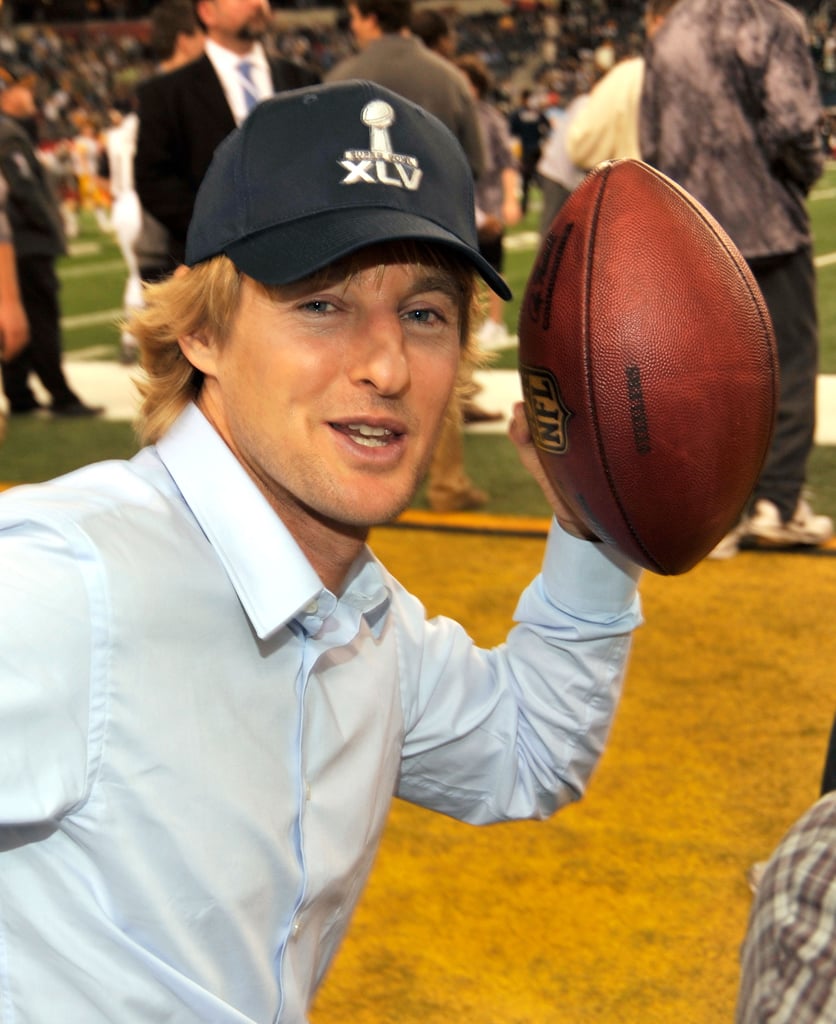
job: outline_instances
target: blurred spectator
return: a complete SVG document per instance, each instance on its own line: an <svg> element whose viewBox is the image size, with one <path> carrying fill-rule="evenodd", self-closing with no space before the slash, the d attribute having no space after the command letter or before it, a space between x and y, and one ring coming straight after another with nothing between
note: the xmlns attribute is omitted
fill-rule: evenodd
<svg viewBox="0 0 836 1024"><path fill-rule="evenodd" d="M497 91L507 95L524 85L536 93L564 93L569 84L573 95L587 90L594 80L596 55L599 63L618 53L634 51L641 42L644 0L590 5L583 0L565 0L559 5L515 6L509 12L456 10L453 14L458 54L478 54L496 79ZM106 24L85 18L83 22L52 25L18 18L18 24L0 32L0 61L22 61L40 72L38 102L43 114L42 137L48 143L76 133L79 114L96 117L104 124L117 81L126 76L136 84L152 71L151 53L143 43L144 19ZM276 33L265 40L268 49L297 62L310 63L323 74L347 54L351 43L338 18L312 16L301 23L293 6L282 5L272 24ZM828 105L836 104L836 37L827 5L810 6L809 26L811 47ZM415 17L430 9L422 5ZM449 21L453 8L444 8Z"/></svg>
<svg viewBox="0 0 836 1024"><path fill-rule="evenodd" d="M447 18L436 9L423 7L414 12L411 19L411 32L420 38L426 47L448 60L454 60L456 56L457 45L455 32L451 27Z"/></svg>
<svg viewBox="0 0 836 1024"><path fill-rule="evenodd" d="M531 183L535 180L536 170L541 154L543 144L551 129L550 122L536 102L532 90L526 88L521 94L519 106L510 114L510 133L519 140L519 154L521 177L521 207L523 215L527 213Z"/></svg>
<svg viewBox="0 0 836 1024"><path fill-rule="evenodd" d="M105 168L112 200L111 225L120 247L128 272L123 297L123 309L127 320L132 311L143 306L142 281L155 281L168 271L168 238L165 228L142 207L134 183L134 164L139 125L135 83L123 84L114 100L113 125L104 132ZM158 71L170 71L197 58L203 52L204 36L196 16L192 0L162 0L151 12L150 47L159 61ZM123 326L120 339L120 356L123 363L136 362L139 348L130 332Z"/></svg>
<svg viewBox="0 0 836 1024"><path fill-rule="evenodd" d="M643 56L632 56L615 63L591 89L588 101L572 120L567 129L566 144L568 156L576 166L589 170L603 161L623 158L640 159L639 130L639 111L644 70Z"/></svg>
<svg viewBox="0 0 836 1024"><path fill-rule="evenodd" d="M536 168L543 201L540 222L540 232L544 237L558 213L569 196L586 175L586 171L572 162L567 150L567 133L574 119L589 101L589 93L584 93L573 98L564 110L554 112L551 117L552 129L544 144L541 157Z"/></svg>
<svg viewBox="0 0 836 1024"><path fill-rule="evenodd" d="M78 215L78 182L74 165L71 142L68 138L49 142L40 142L39 155L58 199L65 235L69 239L77 238L80 230Z"/></svg>
<svg viewBox="0 0 836 1024"><path fill-rule="evenodd" d="M439 118L454 134L462 146L476 178L483 171L485 161L483 141L474 102L460 73L440 54L429 50L410 30L412 11L411 0L349 0L348 7L351 30L360 51L336 66L327 76L328 81L363 79L375 82L419 104Z"/></svg>
<svg viewBox="0 0 836 1024"><path fill-rule="evenodd" d="M106 199L106 192L100 171L103 151L103 143L98 124L91 118L85 118L81 122L79 133L71 140L71 152L78 190L78 206L81 211L92 212L100 229L109 230L109 203Z"/></svg>
<svg viewBox="0 0 836 1024"><path fill-rule="evenodd" d="M85 405L70 387L63 370L58 279L55 266L57 258L66 251L63 226L57 201L36 153L32 133L35 129L37 111L32 90L34 77L25 73L14 74L4 67L0 85L0 195L5 198L5 212L10 223L18 293L28 326L28 344L20 348L20 309L3 311L4 327L16 341L17 354L2 363L3 386L11 415L26 415L42 408L30 385L30 376L35 375L51 397L50 411L57 416L92 416L101 413L102 408ZM5 304L7 299L16 307L15 290L7 263L0 287L5 290L0 299Z"/></svg>
<svg viewBox="0 0 836 1024"><path fill-rule="evenodd" d="M150 48L157 62L157 71L162 72L172 71L200 57L204 52L205 34L197 18L193 0L162 0L152 8L150 19Z"/></svg>
<svg viewBox="0 0 836 1024"><path fill-rule="evenodd" d="M150 42L152 51L157 62L156 73L167 73L192 62L203 54L205 42L205 34L197 18L193 0L162 0L152 9ZM142 206L137 195L137 202L140 212L140 226L134 241L135 256L139 275L143 282L152 283L164 277L171 271L170 244L167 230L161 222ZM139 125L139 118L136 114L132 156L134 161Z"/></svg>
<svg viewBox="0 0 836 1024"><path fill-rule="evenodd" d="M0 361L8 361L16 357L28 342L29 328L21 297L16 265L12 230L8 208L8 187L4 178L0 175ZM5 426L5 416L1 422Z"/></svg>
<svg viewBox="0 0 836 1024"><path fill-rule="evenodd" d="M781 380L777 421L770 451L753 494L752 508L713 552L714 558L734 556L743 541L768 548L822 545L832 536L833 525L829 517L814 514L804 495L808 459L814 443L818 347L815 270L806 195L823 170L824 160L819 133L822 112L817 77L810 53L804 19L791 5L773 0L649 0L647 60L641 106L640 148L645 159L693 194L725 228L748 263L766 302L775 331Z"/></svg>
<svg viewBox="0 0 836 1024"><path fill-rule="evenodd" d="M521 218L518 164L512 152L507 119L490 100L493 84L488 70L478 57L466 55L458 59L457 65L464 72L476 103L484 140L486 160L485 169L476 182L476 206L497 225L495 230L480 232L479 249L484 258L501 274L504 268L504 229L515 226ZM500 296L491 291L488 298L488 315L476 333L481 347L487 351L508 347L515 343L515 339L509 336L504 319L504 303Z"/></svg>
<svg viewBox="0 0 836 1024"><path fill-rule="evenodd" d="M139 86L139 130L135 163L135 185L142 204L168 230L170 270L183 261L186 235L196 193L217 145L243 119L255 103L276 92L312 84L319 78L312 70L282 58L268 58L262 39L272 25L268 0L197 0L195 11L206 32L205 54L171 72L150 78Z"/></svg>
<svg viewBox="0 0 836 1024"><path fill-rule="evenodd" d="M768 861L755 894L742 951L742 969L735 1024L825 1024L836 1019L836 792L823 795L788 831Z"/></svg>
<svg viewBox="0 0 836 1024"><path fill-rule="evenodd" d="M111 198L111 226L121 251L127 271L122 303L125 316L143 305L141 277L135 247L142 225L142 211L133 181L133 165L138 127L138 116L128 104L126 109L113 109L114 123L104 132L104 157L102 171L108 182ZM120 337L120 358L125 363L135 362L138 354L137 345L131 334L123 327Z"/></svg>

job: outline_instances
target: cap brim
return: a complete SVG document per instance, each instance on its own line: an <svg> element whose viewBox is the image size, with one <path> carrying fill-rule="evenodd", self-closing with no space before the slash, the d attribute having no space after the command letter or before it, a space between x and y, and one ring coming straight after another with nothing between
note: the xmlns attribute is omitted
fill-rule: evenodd
<svg viewBox="0 0 836 1024"><path fill-rule="evenodd" d="M389 241L421 241L441 245L460 255L469 262L492 290L504 300L511 300L512 294L506 282L475 249L448 231L428 220L400 211L372 207L368 208L337 209L266 229L225 247L225 253L242 272L264 284L277 285L293 283L363 248Z"/></svg>

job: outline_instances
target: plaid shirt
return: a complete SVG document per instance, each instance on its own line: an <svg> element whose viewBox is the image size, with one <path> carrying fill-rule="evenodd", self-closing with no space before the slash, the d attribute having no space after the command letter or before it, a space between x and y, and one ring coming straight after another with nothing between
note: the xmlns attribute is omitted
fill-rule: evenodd
<svg viewBox="0 0 836 1024"><path fill-rule="evenodd" d="M836 793L829 793L808 810L786 835L770 859L754 900L742 954L742 978L736 1017L737 1024L821 1024L836 1021Z"/></svg>

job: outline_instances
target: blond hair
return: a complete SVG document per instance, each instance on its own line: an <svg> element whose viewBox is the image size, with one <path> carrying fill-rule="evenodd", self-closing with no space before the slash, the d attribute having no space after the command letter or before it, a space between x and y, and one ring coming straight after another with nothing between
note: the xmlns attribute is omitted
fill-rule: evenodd
<svg viewBox="0 0 836 1024"><path fill-rule="evenodd" d="M199 396L204 375L190 363L180 348L179 339L191 335L208 336L221 345L227 338L239 306L243 276L228 257L219 255L158 283L146 286L144 307L135 311L125 327L137 341L141 354L142 373L136 383L142 400L134 429L141 444L154 444L171 426L185 407ZM477 366L481 362L472 335L472 325L477 322L480 302L475 273L467 263L441 247L411 242L398 242L385 246L388 257L442 269L451 274L460 296L460 325L463 362ZM357 257L349 257L312 276L315 288L317 277L333 276L336 268L348 278L358 270ZM271 298L282 299L283 287L260 285Z"/></svg>

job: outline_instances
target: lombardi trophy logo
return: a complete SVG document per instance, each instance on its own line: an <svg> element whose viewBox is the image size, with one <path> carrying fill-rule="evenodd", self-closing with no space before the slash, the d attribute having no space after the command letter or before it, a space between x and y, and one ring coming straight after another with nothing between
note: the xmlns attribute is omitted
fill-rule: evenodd
<svg viewBox="0 0 836 1024"><path fill-rule="evenodd" d="M416 158L393 152L388 128L395 122L395 111L389 103L380 99L370 101L361 111L361 120L369 129L369 150L348 150L338 162L348 173L341 183L349 185L360 182L385 185L415 191L419 188L423 173Z"/></svg>
<svg viewBox="0 0 836 1024"><path fill-rule="evenodd" d="M361 112L361 121L370 128L370 148L373 153L379 153L388 157L392 157L392 151L388 128L395 120L394 110L389 104L381 100L374 100L367 104Z"/></svg>

